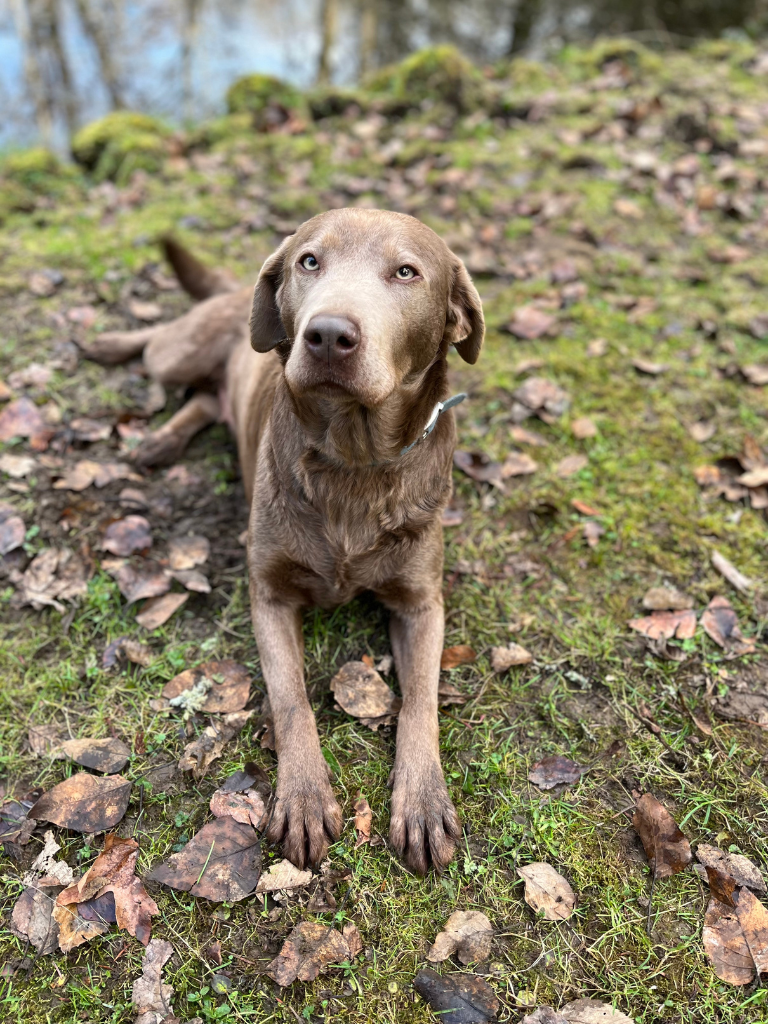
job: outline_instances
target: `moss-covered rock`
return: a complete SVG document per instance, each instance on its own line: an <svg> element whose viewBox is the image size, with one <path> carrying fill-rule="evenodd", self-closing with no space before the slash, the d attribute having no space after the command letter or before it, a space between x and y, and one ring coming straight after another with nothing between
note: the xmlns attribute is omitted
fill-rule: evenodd
<svg viewBox="0 0 768 1024"><path fill-rule="evenodd" d="M261 74L252 74L239 79L229 88L226 97L229 114L250 113L253 125L257 130L267 131L278 127L290 120L307 120L309 113L306 101L302 93L292 85L272 76Z"/></svg>
<svg viewBox="0 0 768 1024"><path fill-rule="evenodd" d="M306 97L312 117L316 120L343 115L351 108L358 108L363 111L367 109L371 102L371 97L364 90L347 88L332 85L317 87L309 91Z"/></svg>
<svg viewBox="0 0 768 1024"><path fill-rule="evenodd" d="M14 212L29 212L36 208L38 197L44 196L50 199L59 199L66 195L74 199L78 196L79 173L76 168L63 162L53 152L41 147L12 153L0 160L0 219Z"/></svg>
<svg viewBox="0 0 768 1024"><path fill-rule="evenodd" d="M574 46L565 47L561 52L559 61L560 65L568 65L585 76L591 76L598 73L609 63L620 60L635 71L637 75L658 74L663 67L663 59L657 54L633 39L622 37L605 37L597 40L591 47L585 48Z"/></svg>
<svg viewBox="0 0 768 1024"><path fill-rule="evenodd" d="M170 130L158 120L148 115L127 111L115 111L79 130L72 140L72 152L76 161L92 172L97 181L110 179L124 185L135 170L140 169L153 173L159 171L168 152L168 140L171 134Z"/></svg>
<svg viewBox="0 0 768 1024"><path fill-rule="evenodd" d="M374 93L385 94L406 108L417 107L426 100L443 103L461 112L469 112L481 105L486 95L485 82L481 73L454 46L442 45L417 51L398 64L386 67L375 73L365 84Z"/></svg>

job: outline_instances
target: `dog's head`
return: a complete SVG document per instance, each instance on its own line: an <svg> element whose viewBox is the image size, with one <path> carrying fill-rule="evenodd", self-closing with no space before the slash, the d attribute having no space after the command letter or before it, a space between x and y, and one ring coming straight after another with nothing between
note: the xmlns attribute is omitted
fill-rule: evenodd
<svg viewBox="0 0 768 1024"><path fill-rule="evenodd" d="M380 404L403 383L417 379L453 344L466 362L476 363L483 341L484 323L480 298L462 262L433 231L411 216L377 210L339 209L318 216L303 224L264 264L255 288L251 321L251 344L259 353L284 345L286 379L292 394L348 395L369 408Z"/></svg>

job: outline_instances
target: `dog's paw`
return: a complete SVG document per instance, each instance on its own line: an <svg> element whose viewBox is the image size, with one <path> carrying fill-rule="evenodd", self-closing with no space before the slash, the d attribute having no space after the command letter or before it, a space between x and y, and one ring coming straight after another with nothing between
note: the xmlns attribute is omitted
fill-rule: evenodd
<svg viewBox="0 0 768 1024"><path fill-rule="evenodd" d="M335 842L340 835L343 821L341 809L335 798L324 765L315 773L279 768L275 802L266 836L268 842L281 843L285 857L301 870L306 866L317 867L325 857L330 843Z"/></svg>
<svg viewBox="0 0 768 1024"><path fill-rule="evenodd" d="M391 844L408 868L418 874L423 875L432 867L439 872L446 868L453 857L456 844L461 836L461 825L451 800L439 764L427 767L396 766L391 776L392 794L389 838Z"/></svg>
<svg viewBox="0 0 768 1024"><path fill-rule="evenodd" d="M178 460L184 450L184 441L171 433L165 433L161 430L145 439L133 452L128 458L139 468L148 468L172 463Z"/></svg>

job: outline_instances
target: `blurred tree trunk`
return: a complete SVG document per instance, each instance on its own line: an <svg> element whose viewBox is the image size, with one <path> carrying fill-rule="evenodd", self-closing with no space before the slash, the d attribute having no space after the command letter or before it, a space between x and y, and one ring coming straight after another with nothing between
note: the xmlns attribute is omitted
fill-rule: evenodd
<svg viewBox="0 0 768 1024"><path fill-rule="evenodd" d="M360 41L359 64L359 76L362 80L372 71L376 63L378 28L378 5L377 0L362 0L362 4L360 16Z"/></svg>
<svg viewBox="0 0 768 1024"><path fill-rule="evenodd" d="M338 0L322 0L321 11L321 48L317 76L317 84L327 84L331 77L331 51L335 41L338 17Z"/></svg>
<svg viewBox="0 0 768 1024"><path fill-rule="evenodd" d="M68 136L72 136L77 126L77 103L67 57L63 45L61 29L61 11L59 0L44 0L40 13L43 30L49 43L60 89L61 106L67 126Z"/></svg>
<svg viewBox="0 0 768 1024"><path fill-rule="evenodd" d="M192 69L194 47L198 29L200 11L202 6L202 0L183 0L182 49L181 57L182 63L183 115L186 121L191 121L194 116L194 87Z"/></svg>
<svg viewBox="0 0 768 1024"><path fill-rule="evenodd" d="M41 54L38 48L32 23L31 12L25 0L13 0L12 6L16 30L23 47L25 75L35 110L35 120L44 145L50 146L52 141L53 117L50 94L47 89L41 63Z"/></svg>
<svg viewBox="0 0 768 1024"><path fill-rule="evenodd" d="M522 52L528 47L533 29L540 13L541 5L540 0L518 0L513 10L512 34L509 53L514 54Z"/></svg>
<svg viewBox="0 0 768 1024"><path fill-rule="evenodd" d="M116 21L113 9L107 11L105 6L98 10L91 6L91 0L75 0L77 11L84 30L91 39L96 50L103 80L113 108L123 108L124 101L118 74L113 56L110 37L105 20L111 18L112 22ZM115 38L114 31L111 38Z"/></svg>

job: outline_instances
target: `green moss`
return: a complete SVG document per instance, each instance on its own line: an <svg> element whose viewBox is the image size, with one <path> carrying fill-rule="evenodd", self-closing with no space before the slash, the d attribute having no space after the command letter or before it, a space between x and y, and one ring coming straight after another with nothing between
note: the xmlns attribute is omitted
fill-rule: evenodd
<svg viewBox="0 0 768 1024"><path fill-rule="evenodd" d="M262 74L252 74L239 79L227 91L226 100L229 113L234 114L247 112L252 115L254 126L263 130L276 126L290 118L307 118L308 112L306 101L302 93L293 86L275 77Z"/></svg>
<svg viewBox="0 0 768 1024"><path fill-rule="evenodd" d="M599 38L590 48L571 46L564 48L557 61L561 66L573 68L582 73L590 76L599 72L611 61L620 60L638 72L644 74L654 74L660 72L664 65L664 59L635 40L621 37Z"/></svg>
<svg viewBox="0 0 768 1024"><path fill-rule="evenodd" d="M229 114L204 122L191 130L188 136L188 144L190 148L212 148L223 142L242 136L249 136L253 134L253 118L247 111L233 114Z"/></svg>
<svg viewBox="0 0 768 1024"><path fill-rule="evenodd" d="M126 182L135 170L142 169L152 173L159 171L168 152L167 143L170 131L162 122L148 115L129 111L115 111L80 129L72 139L72 152L76 161L92 172L97 181L110 179L122 184Z"/></svg>
<svg viewBox="0 0 768 1024"><path fill-rule="evenodd" d="M478 107L487 95L484 80L477 68L473 65L453 46L445 45L423 49L409 56L401 63L384 68L374 74L365 84L374 93L386 94L395 102L407 108L417 107L425 101L441 102L461 112L468 112Z"/></svg>

